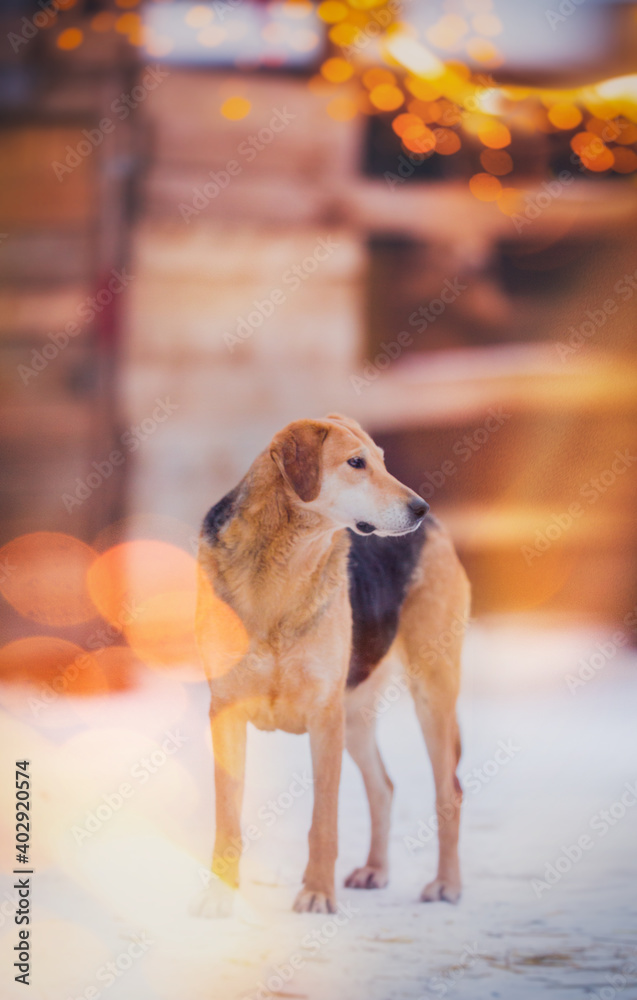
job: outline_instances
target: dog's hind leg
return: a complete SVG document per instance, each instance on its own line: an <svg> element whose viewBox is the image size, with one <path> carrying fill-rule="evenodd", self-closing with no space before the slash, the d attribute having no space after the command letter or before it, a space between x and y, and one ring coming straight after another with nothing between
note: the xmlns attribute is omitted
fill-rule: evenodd
<svg viewBox="0 0 637 1000"><path fill-rule="evenodd" d="M456 772L460 754L460 739L456 713L456 704L460 681L460 660L464 634L469 612L469 585L449 538L444 532L435 531L427 541L418 574L401 613L400 636L405 654L408 679L416 710L432 765L435 787L439 845L438 871L434 880L425 886L420 897L424 901L444 900L454 904L461 895L461 884L458 847L462 791Z"/></svg>
<svg viewBox="0 0 637 1000"><path fill-rule="evenodd" d="M346 886L354 888L384 888L388 881L388 846L393 785L385 769L376 740L376 721L373 706L373 695L377 687L372 685L376 678L370 678L346 696L346 748L360 769L369 803L371 826L371 839L368 857L364 866L354 869L345 881Z"/></svg>

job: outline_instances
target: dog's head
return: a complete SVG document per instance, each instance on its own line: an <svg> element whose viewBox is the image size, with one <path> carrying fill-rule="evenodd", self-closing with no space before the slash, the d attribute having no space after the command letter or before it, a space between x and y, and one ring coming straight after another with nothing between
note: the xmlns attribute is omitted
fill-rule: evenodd
<svg viewBox="0 0 637 1000"><path fill-rule="evenodd" d="M417 529L429 508L425 501L387 472L382 451L353 419L330 413L324 420L301 420L291 423L276 435L270 446L270 455L277 467L288 490L308 508L328 518L339 528L350 528L360 534L401 535Z"/></svg>

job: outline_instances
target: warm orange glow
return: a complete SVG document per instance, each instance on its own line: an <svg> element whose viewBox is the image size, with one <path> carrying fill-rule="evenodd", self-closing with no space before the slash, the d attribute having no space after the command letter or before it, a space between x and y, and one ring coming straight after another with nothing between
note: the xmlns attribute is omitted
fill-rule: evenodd
<svg viewBox="0 0 637 1000"><path fill-rule="evenodd" d="M419 125L411 125L405 129L401 137L404 146L410 151L419 154L426 154L430 153L435 149L436 141L434 133L422 123Z"/></svg>
<svg viewBox="0 0 637 1000"><path fill-rule="evenodd" d="M168 667L177 666L195 667L199 660L194 628L196 609L196 591L192 588L164 592L148 596L134 616L123 625L123 631L130 646L140 658L152 666Z"/></svg>
<svg viewBox="0 0 637 1000"><path fill-rule="evenodd" d="M352 45L361 30L351 23L340 23L331 27L328 34L331 42L336 45L341 46L347 46Z"/></svg>
<svg viewBox="0 0 637 1000"><path fill-rule="evenodd" d="M494 44L486 39L477 37L471 39L467 42L466 49L467 53L472 60L487 65L495 66L501 64L503 60L501 55Z"/></svg>
<svg viewBox="0 0 637 1000"><path fill-rule="evenodd" d="M478 137L483 144L491 149L500 149L510 144L511 140L511 135L509 129L502 123L494 119L489 120L478 129Z"/></svg>
<svg viewBox="0 0 637 1000"><path fill-rule="evenodd" d="M226 100L220 108L222 116L229 120L235 121L244 119L249 113L252 106L249 100L240 96L234 96Z"/></svg>
<svg viewBox="0 0 637 1000"><path fill-rule="evenodd" d="M549 108L547 113L550 122L557 128L564 130L569 130L577 127L581 122L583 117L581 112L575 105L564 102L565 103L558 103Z"/></svg>
<svg viewBox="0 0 637 1000"><path fill-rule="evenodd" d="M336 121L344 122L352 119L358 114L359 108L357 101L350 97L344 96L340 96L333 99L327 106L326 110L329 117Z"/></svg>
<svg viewBox="0 0 637 1000"><path fill-rule="evenodd" d="M0 549L0 560L6 560L6 565L15 568L0 581L0 591L9 603L23 616L43 624L61 626L78 624L96 617L97 612L88 592L86 578L87 572L96 557L95 551L84 543L69 535L49 532L37 532L16 538Z"/></svg>
<svg viewBox="0 0 637 1000"><path fill-rule="evenodd" d="M122 631L134 652L152 666L198 666L198 656L194 632L197 575L195 557L176 546L156 540L142 539L115 545L97 558L88 574L88 586L94 602L104 617Z"/></svg>
<svg viewBox="0 0 637 1000"><path fill-rule="evenodd" d="M622 145L628 145L637 143L637 125L624 119L620 119L617 123L613 123L608 133L607 133L609 141L614 141Z"/></svg>
<svg viewBox="0 0 637 1000"><path fill-rule="evenodd" d="M437 100L441 96L441 92L430 82L416 77L406 79L406 87L415 98L428 102Z"/></svg>
<svg viewBox="0 0 637 1000"><path fill-rule="evenodd" d="M436 144L436 152L442 155L451 155L457 152L461 147L461 143L459 135L453 130L445 128L437 128L434 132Z"/></svg>
<svg viewBox="0 0 637 1000"><path fill-rule="evenodd" d="M197 5L190 8L185 16L185 20L188 25L194 28L201 28L208 24L213 18L213 10L209 7L202 5Z"/></svg>
<svg viewBox="0 0 637 1000"><path fill-rule="evenodd" d="M488 202L495 201L502 192L502 187L500 181L495 177L486 173L479 173L471 177L469 184L471 192L478 200Z"/></svg>
<svg viewBox="0 0 637 1000"><path fill-rule="evenodd" d="M114 25L115 17L110 11L103 11L93 16L90 23L92 30L99 33L108 32Z"/></svg>
<svg viewBox="0 0 637 1000"><path fill-rule="evenodd" d="M397 135L402 136L406 129L410 127L415 127L417 128L423 124L422 119L415 114L408 113L404 113L397 116L392 123L392 129Z"/></svg>
<svg viewBox="0 0 637 1000"><path fill-rule="evenodd" d="M459 124L462 120L462 116L459 107L453 101L443 98L436 102L437 110L436 120L447 127Z"/></svg>
<svg viewBox="0 0 637 1000"><path fill-rule="evenodd" d="M393 72L386 69L378 68L373 68L365 72L362 77L362 81L365 87L370 91L379 86L384 85L392 86L396 84L396 78Z"/></svg>
<svg viewBox="0 0 637 1000"><path fill-rule="evenodd" d="M588 169L595 172L603 172L611 168L615 162L613 154L600 137L587 131L578 133L571 139L571 147L580 158L583 165Z"/></svg>
<svg viewBox="0 0 637 1000"><path fill-rule="evenodd" d="M372 104L378 109L382 111L391 111L396 109L402 105L404 101L404 96L402 92L398 87L387 84L382 84L372 89L369 96Z"/></svg>
<svg viewBox="0 0 637 1000"><path fill-rule="evenodd" d="M623 147L613 147L612 152L614 161L612 168L615 172L622 173L631 173L637 170L637 153L631 149Z"/></svg>
<svg viewBox="0 0 637 1000"><path fill-rule="evenodd" d="M338 57L333 57L326 60L321 67L321 73L330 83L341 83L350 79L354 71L353 66L345 59Z"/></svg>
<svg viewBox="0 0 637 1000"><path fill-rule="evenodd" d="M513 161L509 153L504 150L488 149L482 151L480 155L480 161L485 171L498 176L502 176L510 173L513 167Z"/></svg>
<svg viewBox="0 0 637 1000"><path fill-rule="evenodd" d="M181 548L166 542L150 539L140 539L115 545L97 557L90 568L87 578L88 588L94 604L109 622L121 629L129 619L137 617L151 598L170 592L194 591L196 583L196 559Z"/></svg>
<svg viewBox="0 0 637 1000"><path fill-rule="evenodd" d="M503 214L510 216L520 212L523 202L521 194L517 189L510 187L503 188L497 199L497 206Z"/></svg>
<svg viewBox="0 0 637 1000"><path fill-rule="evenodd" d="M199 570L199 592L196 614L197 630L202 647L204 670L208 678L219 677L235 667L249 650L249 638L245 628L239 617L229 605L218 597L203 571ZM249 663L246 669L251 668Z"/></svg>
<svg viewBox="0 0 637 1000"><path fill-rule="evenodd" d="M594 155L590 155L586 152L581 153L580 156L582 163L588 170L596 172L603 172L612 168L615 162L614 156L610 149L604 148L603 150L595 151Z"/></svg>
<svg viewBox="0 0 637 1000"><path fill-rule="evenodd" d="M317 11L320 18L328 24L334 24L344 19L348 13L348 9L346 5L338 0L325 0L319 6Z"/></svg>
<svg viewBox="0 0 637 1000"><path fill-rule="evenodd" d="M80 46L83 40L83 32L78 28L67 28L60 33L56 40L57 47L65 51L69 51L75 49Z"/></svg>
<svg viewBox="0 0 637 1000"><path fill-rule="evenodd" d="M83 650L75 644L53 636L38 636L20 639L9 643L0 649L0 680L4 682L38 685L47 685L47 694L72 695L94 695L108 691L108 683L95 654Z"/></svg>
<svg viewBox="0 0 637 1000"><path fill-rule="evenodd" d="M442 110L440 102L436 101L425 101L416 99L409 102L408 107L409 112L419 117L423 122L428 123L436 121L439 119Z"/></svg>
<svg viewBox="0 0 637 1000"><path fill-rule="evenodd" d="M589 148L596 146L603 149L604 144L599 137L588 131L578 133L571 138L570 145L574 152L580 155Z"/></svg>
<svg viewBox="0 0 637 1000"><path fill-rule="evenodd" d="M115 25L115 30L119 33L128 35L138 32L141 28L142 24L140 16L134 13L126 13L117 18Z"/></svg>

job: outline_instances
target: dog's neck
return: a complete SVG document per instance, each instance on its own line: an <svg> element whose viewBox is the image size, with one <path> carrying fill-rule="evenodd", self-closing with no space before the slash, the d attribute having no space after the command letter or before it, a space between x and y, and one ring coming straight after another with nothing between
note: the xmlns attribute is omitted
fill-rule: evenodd
<svg viewBox="0 0 637 1000"><path fill-rule="evenodd" d="M282 480L279 472L269 456L264 454L256 461L239 488L239 497L234 516L214 547L216 585L220 595L233 606L250 632L267 631L285 621L290 626L298 616L304 619L324 612L347 577L344 566L349 548L349 536L322 515L306 509Z"/></svg>

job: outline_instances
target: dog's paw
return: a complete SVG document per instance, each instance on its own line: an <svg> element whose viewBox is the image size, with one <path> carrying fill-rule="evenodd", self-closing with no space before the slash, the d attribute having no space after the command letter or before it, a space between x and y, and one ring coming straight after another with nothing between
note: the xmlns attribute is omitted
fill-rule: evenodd
<svg viewBox="0 0 637 1000"><path fill-rule="evenodd" d="M436 879L425 886L421 894L420 898L422 902L445 901L454 904L458 904L461 894L461 882L449 879Z"/></svg>
<svg viewBox="0 0 637 1000"><path fill-rule="evenodd" d="M212 919L231 916L233 911L235 891L221 880L215 880L191 901L188 912L193 916Z"/></svg>
<svg viewBox="0 0 637 1000"><path fill-rule="evenodd" d="M335 897L333 892L327 893L311 889L303 888L297 896L293 906L293 910L298 913L310 912L313 913L325 913L332 914L337 912Z"/></svg>
<svg viewBox="0 0 637 1000"><path fill-rule="evenodd" d="M388 870L384 867L366 866L354 869L344 882L345 886L350 888L369 889L383 889L388 883Z"/></svg>

